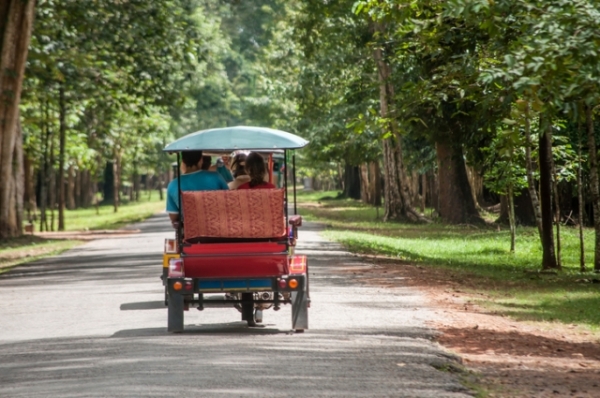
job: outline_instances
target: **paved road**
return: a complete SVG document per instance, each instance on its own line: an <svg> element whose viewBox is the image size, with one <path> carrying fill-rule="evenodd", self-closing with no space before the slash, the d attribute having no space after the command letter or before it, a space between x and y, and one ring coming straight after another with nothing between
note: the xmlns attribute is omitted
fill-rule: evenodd
<svg viewBox="0 0 600 398"><path fill-rule="evenodd" d="M470 397L453 373L441 370L455 362L431 341L432 333L423 323L434 316L418 293L410 288L382 289L366 286L342 269L369 266L319 236L316 225L302 227L299 251L310 255L312 304L309 319L311 329L303 334L291 334L291 308L285 305L280 312L266 311L263 328L247 328L235 309L207 309L202 312L193 309L186 313L186 333L166 334L166 310L163 305L159 275L163 239L173 234L163 214L133 227L143 230L141 234L94 241L56 257L22 266L0 277L0 397L437 397Z"/></svg>

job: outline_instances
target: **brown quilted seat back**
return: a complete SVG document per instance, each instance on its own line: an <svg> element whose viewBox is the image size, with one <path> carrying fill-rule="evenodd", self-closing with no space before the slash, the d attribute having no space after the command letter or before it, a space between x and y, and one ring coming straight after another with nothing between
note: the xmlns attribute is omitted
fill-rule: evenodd
<svg viewBox="0 0 600 398"><path fill-rule="evenodd" d="M205 237L218 238L241 238L256 239L279 238L286 235L286 228L284 214L284 191L280 189L256 189L254 190L187 191L182 192L182 205L184 221L184 235L186 240Z"/></svg>

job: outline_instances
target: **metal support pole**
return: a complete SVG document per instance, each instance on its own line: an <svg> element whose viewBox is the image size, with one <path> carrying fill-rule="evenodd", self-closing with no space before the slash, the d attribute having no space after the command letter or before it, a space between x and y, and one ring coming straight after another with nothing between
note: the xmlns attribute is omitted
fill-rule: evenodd
<svg viewBox="0 0 600 398"><path fill-rule="evenodd" d="M293 182L292 180L293 188L294 210L294 214L297 215L297 210L296 191L296 175L295 156L295 152L292 156L292 176Z"/></svg>
<svg viewBox="0 0 600 398"><path fill-rule="evenodd" d="M181 199L181 174L180 170L181 162L181 156L180 152L177 152L177 173L178 195L178 221L177 234L178 252L182 252L181 251L183 244L182 218Z"/></svg>
<svg viewBox="0 0 600 398"><path fill-rule="evenodd" d="M284 150L284 179L285 199L285 209L286 225L288 225L288 207L289 203L288 186L288 181L287 176L288 172L287 159L287 150Z"/></svg>

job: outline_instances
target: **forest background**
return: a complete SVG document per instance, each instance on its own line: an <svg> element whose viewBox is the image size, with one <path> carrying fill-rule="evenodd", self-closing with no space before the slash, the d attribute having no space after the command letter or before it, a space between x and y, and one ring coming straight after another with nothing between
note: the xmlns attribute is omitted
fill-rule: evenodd
<svg viewBox="0 0 600 398"><path fill-rule="evenodd" d="M152 1L0 0L0 239L21 235L24 223L35 222L41 230L65 229L64 210L92 206L99 200L118 208L123 194L137 201L142 188L163 190L173 159L161 152L162 147L176 137L205 128L239 125L268 126L300 134L312 142L299 156L299 176L311 179L315 188L341 189L344 195L383 208L383 220L428 223L433 220L462 225L483 225L482 210L498 210L500 222L509 223L514 251L516 225L535 225L542 246L542 269L560 268L559 236L561 224L579 225L583 269L583 225L595 226L595 270L600 270L600 204L595 121L600 90L600 1L584 0L439 0L383 1L186 0Z"/></svg>

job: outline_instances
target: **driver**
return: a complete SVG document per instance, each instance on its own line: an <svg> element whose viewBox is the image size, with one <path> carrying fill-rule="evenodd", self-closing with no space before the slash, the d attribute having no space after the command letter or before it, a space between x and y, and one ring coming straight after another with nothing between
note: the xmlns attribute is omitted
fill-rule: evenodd
<svg viewBox="0 0 600 398"><path fill-rule="evenodd" d="M203 170L202 171L203 155L202 151L183 151L181 155L183 163L183 175L181 175L181 190L184 191L225 190L229 189L227 184L219 173ZM178 180L176 177L169 184L167 188L167 195L166 210L169 215L171 222L175 223L179 221L179 203Z"/></svg>

